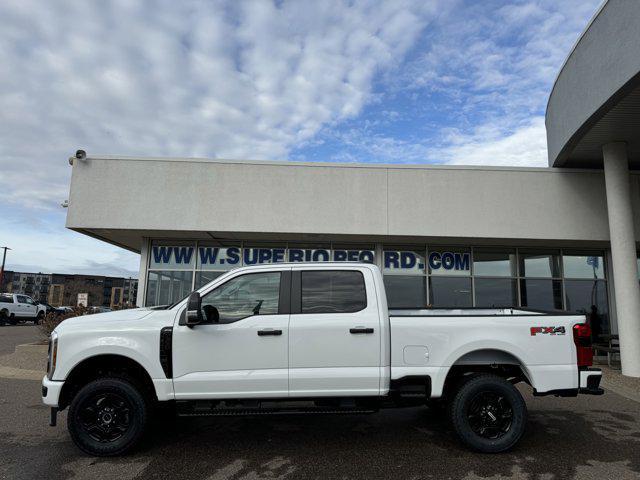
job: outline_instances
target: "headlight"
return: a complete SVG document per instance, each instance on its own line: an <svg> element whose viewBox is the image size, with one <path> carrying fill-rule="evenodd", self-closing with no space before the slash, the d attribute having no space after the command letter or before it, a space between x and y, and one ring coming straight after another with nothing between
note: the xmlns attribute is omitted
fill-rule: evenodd
<svg viewBox="0 0 640 480"><path fill-rule="evenodd" d="M58 334L54 331L51 335L49 341L48 353L47 370L47 375L50 381L52 379L56 366L57 357L58 341Z"/></svg>

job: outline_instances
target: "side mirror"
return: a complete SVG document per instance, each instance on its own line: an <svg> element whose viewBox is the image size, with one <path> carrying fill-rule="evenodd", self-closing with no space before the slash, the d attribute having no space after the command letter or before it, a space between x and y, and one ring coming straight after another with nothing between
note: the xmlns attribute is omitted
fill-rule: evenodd
<svg viewBox="0 0 640 480"><path fill-rule="evenodd" d="M193 326L202 323L203 319L201 308L201 297L199 292L194 292L190 294L188 300L186 314L186 322L185 322L187 326Z"/></svg>

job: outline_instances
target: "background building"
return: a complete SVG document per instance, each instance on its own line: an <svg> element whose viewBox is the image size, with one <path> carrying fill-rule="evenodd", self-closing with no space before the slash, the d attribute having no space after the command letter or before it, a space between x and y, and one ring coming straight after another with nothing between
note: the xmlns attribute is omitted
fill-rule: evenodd
<svg viewBox="0 0 640 480"><path fill-rule="evenodd" d="M26 294L39 301L45 301L54 306L76 306L78 293L87 293L89 306L100 306L109 307L129 305L127 306L136 306L136 301L138 280L130 278L72 274L49 274L6 271L3 283L0 287L0 291Z"/></svg>

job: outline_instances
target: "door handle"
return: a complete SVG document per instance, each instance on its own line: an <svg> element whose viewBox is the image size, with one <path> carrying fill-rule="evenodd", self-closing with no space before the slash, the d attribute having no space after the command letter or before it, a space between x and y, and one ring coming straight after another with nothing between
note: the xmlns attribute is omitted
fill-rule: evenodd
<svg viewBox="0 0 640 480"><path fill-rule="evenodd" d="M258 330L257 334L259 335L257 336L278 336L282 335L282 330L264 329L266 330Z"/></svg>
<svg viewBox="0 0 640 480"><path fill-rule="evenodd" d="M370 334L374 333L374 329L372 328L359 327L355 327L350 329L350 333L353 334Z"/></svg>

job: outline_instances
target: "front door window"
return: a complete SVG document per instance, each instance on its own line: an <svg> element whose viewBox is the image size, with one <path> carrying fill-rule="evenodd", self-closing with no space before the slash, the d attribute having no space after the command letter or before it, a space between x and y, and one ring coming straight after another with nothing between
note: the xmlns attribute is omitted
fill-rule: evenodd
<svg viewBox="0 0 640 480"><path fill-rule="evenodd" d="M280 283L280 272L268 272L242 275L232 279L205 295L202 300L202 308L206 315L210 307L215 307L218 311L219 323L231 323L255 315L269 315L278 314Z"/></svg>

